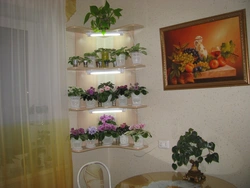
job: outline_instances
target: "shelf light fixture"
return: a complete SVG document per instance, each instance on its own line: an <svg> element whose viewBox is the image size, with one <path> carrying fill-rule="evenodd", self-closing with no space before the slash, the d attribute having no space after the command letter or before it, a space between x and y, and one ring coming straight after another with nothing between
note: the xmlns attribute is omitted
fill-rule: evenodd
<svg viewBox="0 0 250 188"><path fill-rule="evenodd" d="M104 108L100 108L102 109L93 109L88 111L91 113L115 113L124 112L125 110L126 109L118 108L106 108L108 109Z"/></svg>
<svg viewBox="0 0 250 188"><path fill-rule="evenodd" d="M112 69L114 70L110 69L106 69L108 70L102 69L104 70L92 69L87 71L88 74L94 75L109 74L119 74L124 72L124 69L119 68L117 69Z"/></svg>
<svg viewBox="0 0 250 188"><path fill-rule="evenodd" d="M90 37L97 37L104 36L102 37L109 36L119 36L123 35L123 32L106 32L105 34L99 33L93 33L91 32L86 34Z"/></svg>

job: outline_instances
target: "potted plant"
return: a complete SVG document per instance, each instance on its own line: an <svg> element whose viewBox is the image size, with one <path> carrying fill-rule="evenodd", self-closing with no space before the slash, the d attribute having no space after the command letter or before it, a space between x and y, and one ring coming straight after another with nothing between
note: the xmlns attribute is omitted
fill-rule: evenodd
<svg viewBox="0 0 250 188"><path fill-rule="evenodd" d="M117 86L115 91L115 95L117 99L118 97L119 105L120 106L126 106L127 104L127 98L129 98L130 97L130 93L128 89L127 85L120 85L122 86Z"/></svg>
<svg viewBox="0 0 250 188"><path fill-rule="evenodd" d="M72 108L76 109L80 108L80 100L82 96L82 95L84 92L82 88L79 88L74 86L70 86L68 90L68 95L70 98L71 109Z"/></svg>
<svg viewBox="0 0 250 188"><path fill-rule="evenodd" d="M131 95L132 99L132 104L136 106L141 105L142 101L142 95L144 95L148 94L148 90L147 92L146 87L142 86L141 87L137 81L133 86L130 82L129 93Z"/></svg>
<svg viewBox="0 0 250 188"><path fill-rule="evenodd" d="M129 127L126 123L122 123L119 127L116 128L116 131L120 137L120 145L123 146L128 146L129 144L129 139L127 135L124 134L129 131Z"/></svg>
<svg viewBox="0 0 250 188"><path fill-rule="evenodd" d="M103 67L109 67L109 63L114 60L112 59L111 55L114 51L116 49L106 48L99 48L94 52L99 53L101 54L102 66Z"/></svg>
<svg viewBox="0 0 250 188"><path fill-rule="evenodd" d="M106 32L106 30L109 30L111 25L114 25L116 22L116 18L120 19L119 18L121 15L122 17L121 13L122 9L118 8L114 9L110 7L110 4L106 1L104 6L99 7L99 8L96 6L90 6L90 12L88 12L85 16L84 20L84 24L86 24L91 18L91 28L92 28L94 32L100 32L104 35Z"/></svg>
<svg viewBox="0 0 250 188"><path fill-rule="evenodd" d="M98 140L101 141L102 141L103 145L108 146L112 145L113 141L113 138L117 138L119 136L117 132L116 131L116 124L115 119L114 117L110 115L105 115L105 114L101 116L98 123Z"/></svg>
<svg viewBox="0 0 250 188"><path fill-rule="evenodd" d="M139 42L138 44L137 42L137 44L129 48L128 51L132 59L132 62L135 64L140 64L141 62L141 54L147 55L146 49L145 47L141 47Z"/></svg>
<svg viewBox="0 0 250 188"><path fill-rule="evenodd" d="M149 131L145 130L144 131L145 125L146 124L134 124L136 125L132 125L129 127L129 131L126 132L125 135L129 135L133 138L134 142L134 147L138 149L143 147L144 146L143 142L143 138L145 138L152 137L151 133Z"/></svg>
<svg viewBox="0 0 250 188"><path fill-rule="evenodd" d="M107 82L99 84L98 89L98 93L97 98L98 102L102 104L105 108L106 107L112 106L112 100L113 102L116 98L114 90L113 92L114 88L114 84L109 81L110 82Z"/></svg>
<svg viewBox="0 0 250 188"><path fill-rule="evenodd" d="M71 56L73 57L69 57L68 62L68 64L72 65L73 67L77 67L79 64L83 62L83 58L79 56Z"/></svg>
<svg viewBox="0 0 250 188"><path fill-rule="evenodd" d="M125 65L125 61L129 56L130 58L130 55L127 49L127 47L121 47L121 48L113 50L111 53L111 56L113 60L114 58L117 64L117 66L123 66Z"/></svg>
<svg viewBox="0 0 250 188"><path fill-rule="evenodd" d="M98 92L96 91L94 87L90 87L89 89L85 90L81 96L82 98L86 103L87 108L94 108L95 106L95 101L97 100Z"/></svg>
<svg viewBox="0 0 250 188"><path fill-rule="evenodd" d="M96 61L96 59L100 58L99 57L96 51L95 49L95 51L86 53L84 53L84 57L88 59L89 60L91 61L88 61L89 68L90 67L95 67Z"/></svg>
<svg viewBox="0 0 250 188"><path fill-rule="evenodd" d="M176 170L178 166L186 165L190 162L192 165L191 169L189 171L183 178L189 180L193 180L196 182L198 182L205 179L205 176L200 171L198 168L200 163L202 163L204 158L208 164L214 161L215 162L219 162L219 157L218 153L214 152L215 146L214 142L209 142L205 141L202 137L198 136L198 133L191 128L185 133L185 135L180 136L179 141L178 139L177 145L172 147L172 158L174 162L172 165L172 169ZM205 151L207 151L207 154L205 154Z"/></svg>
<svg viewBox="0 0 250 188"><path fill-rule="evenodd" d="M88 128L87 127L85 135L86 139L85 137L86 141L86 148L94 148L95 146L96 139L98 139L98 132L97 127L92 126Z"/></svg>
<svg viewBox="0 0 250 188"><path fill-rule="evenodd" d="M76 129L72 128L71 127L70 133L71 145L72 149L77 150L81 150L82 148L82 143L85 139L85 135L84 137L85 132L83 128Z"/></svg>

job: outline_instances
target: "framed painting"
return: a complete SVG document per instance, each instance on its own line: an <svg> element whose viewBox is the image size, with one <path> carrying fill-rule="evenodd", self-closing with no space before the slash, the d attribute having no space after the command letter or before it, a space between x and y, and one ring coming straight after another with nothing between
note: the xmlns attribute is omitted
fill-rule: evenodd
<svg viewBox="0 0 250 188"><path fill-rule="evenodd" d="M210 17L188 22L176 25L160 28L160 35L162 58L162 65L164 90L183 89L206 88L215 87L230 86L249 85L249 67L246 24L246 14L245 9Z"/></svg>

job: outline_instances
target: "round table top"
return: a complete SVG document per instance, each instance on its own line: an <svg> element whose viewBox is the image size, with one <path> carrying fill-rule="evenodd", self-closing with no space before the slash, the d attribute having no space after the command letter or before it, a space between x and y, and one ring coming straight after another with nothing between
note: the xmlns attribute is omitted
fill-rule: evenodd
<svg viewBox="0 0 250 188"><path fill-rule="evenodd" d="M183 175L184 177L185 173L175 172L150 172L152 173L147 173L131 177L122 181L118 184L117 184L115 188L143 188L150 187L148 188L155 187L153 188L161 187L156 185L166 183L164 184L168 186L165 188L178 188L177 182L182 185L186 183L188 186L185 187L206 188L237 188L234 185L224 180L212 176L206 175L206 180L199 183L190 182L185 180L183 180ZM176 182L176 186L175 184L170 182Z"/></svg>

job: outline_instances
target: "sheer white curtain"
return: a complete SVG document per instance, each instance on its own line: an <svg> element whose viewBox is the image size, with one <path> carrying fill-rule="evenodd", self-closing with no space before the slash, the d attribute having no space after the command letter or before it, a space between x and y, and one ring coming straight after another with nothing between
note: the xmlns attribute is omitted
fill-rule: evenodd
<svg viewBox="0 0 250 188"><path fill-rule="evenodd" d="M72 166L69 136L69 127L67 107L66 67L67 65L65 57L65 4L64 0L0 0L0 92L0 188L39 188L72 187Z"/></svg>

